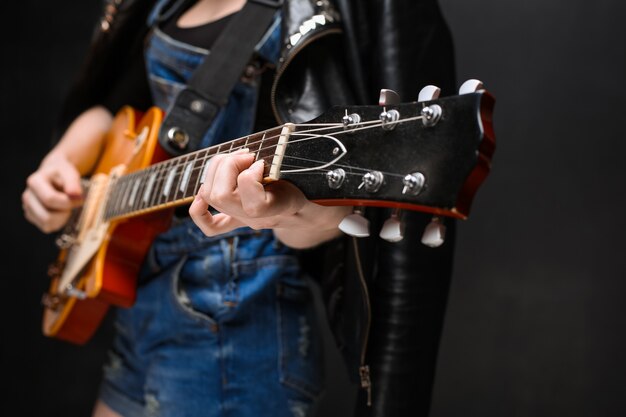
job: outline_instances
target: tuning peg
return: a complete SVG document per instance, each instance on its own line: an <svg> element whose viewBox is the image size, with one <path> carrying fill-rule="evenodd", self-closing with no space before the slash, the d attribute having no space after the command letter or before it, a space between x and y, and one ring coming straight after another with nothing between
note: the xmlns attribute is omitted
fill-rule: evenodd
<svg viewBox="0 0 626 417"><path fill-rule="evenodd" d="M421 242L425 245L433 248L438 247L444 243L445 238L446 228L441 218L434 216L431 221L426 227L422 236Z"/></svg>
<svg viewBox="0 0 626 417"><path fill-rule="evenodd" d="M482 81L475 79L468 79L463 83L459 89L459 95L473 93L484 88Z"/></svg>
<svg viewBox="0 0 626 417"><path fill-rule="evenodd" d="M432 85L428 85L424 87L423 87L420 92L418 98L418 102L422 102L427 101L438 99L440 94L441 90L439 87Z"/></svg>
<svg viewBox="0 0 626 417"><path fill-rule="evenodd" d="M379 116L381 123L382 128L387 130L391 130L395 128L395 122L399 121L400 116L399 112L394 109L387 111L386 107L390 105L395 105L400 104L401 100L399 95L395 91L388 89L381 89L379 99L379 105L383 107L383 110Z"/></svg>
<svg viewBox="0 0 626 417"><path fill-rule="evenodd" d="M389 219L386 220L381 229L379 236L383 239L390 242L397 242L403 240L404 230L404 225L399 218L400 210L395 209L391 215Z"/></svg>
<svg viewBox="0 0 626 417"><path fill-rule="evenodd" d="M364 217L359 208L355 208L354 212L350 214L343 218L338 227L341 231L351 236L356 237L369 237L369 220Z"/></svg>
<svg viewBox="0 0 626 417"><path fill-rule="evenodd" d="M384 107L391 105L396 105L401 103L401 100L399 94L393 90L389 89L381 89L379 97L379 105Z"/></svg>

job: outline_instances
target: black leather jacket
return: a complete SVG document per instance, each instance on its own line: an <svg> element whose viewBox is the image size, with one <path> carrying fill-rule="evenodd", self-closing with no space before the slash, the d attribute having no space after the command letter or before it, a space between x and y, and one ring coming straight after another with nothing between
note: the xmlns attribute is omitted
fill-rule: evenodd
<svg viewBox="0 0 626 417"><path fill-rule="evenodd" d="M390 243L378 238L378 231L390 214L388 209L368 208L364 210L371 223L372 237L360 239L345 236L306 253L302 259L318 276L333 333L346 362L349 376L361 385L355 413L360 416L426 416L428 412L453 262L455 221L447 221L447 241L439 248L429 248L420 243L422 232L431 217L419 212L404 212L405 236L401 242ZM381 88L393 89L406 101L414 101L423 85L432 84L442 87L442 95L455 93L455 71L451 37L436 0L338 0L333 5L327 0L293 0L284 2L283 28L284 44L272 91L272 105L277 121L308 121L335 104L376 104ZM85 109L103 102L125 72L144 70L134 57L140 56L146 30L146 15L153 5L151 0L109 0L104 16L95 33L87 58L62 111L58 131L62 132L70 121ZM150 105L130 96L123 102L141 108Z"/></svg>

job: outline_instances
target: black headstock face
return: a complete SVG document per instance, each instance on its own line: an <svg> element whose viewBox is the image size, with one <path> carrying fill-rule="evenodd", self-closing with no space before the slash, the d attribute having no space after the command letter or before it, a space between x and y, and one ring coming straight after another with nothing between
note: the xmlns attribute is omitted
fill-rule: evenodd
<svg viewBox="0 0 626 417"><path fill-rule="evenodd" d="M494 99L485 89L478 91L426 101L379 105L334 107L306 125L298 125L290 137L282 164L280 178L293 182L312 200L329 205L383 206L422 211L459 218L466 218L475 192L488 173L495 143L491 121Z"/></svg>

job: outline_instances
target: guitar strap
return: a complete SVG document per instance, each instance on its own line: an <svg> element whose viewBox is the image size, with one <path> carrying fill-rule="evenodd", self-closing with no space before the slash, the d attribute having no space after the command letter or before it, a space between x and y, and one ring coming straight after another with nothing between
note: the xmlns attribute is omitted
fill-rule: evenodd
<svg viewBox="0 0 626 417"><path fill-rule="evenodd" d="M277 10L282 6L283 0L248 0L242 8L230 21L216 40L208 55L191 76L186 87L177 96L173 105L164 119L159 132L159 144L173 157L198 149L200 142L221 107L226 104L233 87L241 77L245 65L250 61L255 47L267 30Z"/></svg>

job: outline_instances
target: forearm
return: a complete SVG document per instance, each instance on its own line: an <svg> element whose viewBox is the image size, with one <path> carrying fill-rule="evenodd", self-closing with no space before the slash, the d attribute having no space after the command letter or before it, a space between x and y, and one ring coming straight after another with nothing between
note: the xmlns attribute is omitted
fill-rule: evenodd
<svg viewBox="0 0 626 417"><path fill-rule="evenodd" d="M344 217L352 212L352 206L347 206L327 207L310 202L301 207L303 208L293 215L293 222L287 227L280 227L274 228L274 233L278 240L279 240L287 246L297 249L302 249L311 248L330 240L340 236L342 233L338 228L339 224Z"/></svg>
<svg viewBox="0 0 626 417"><path fill-rule="evenodd" d="M90 173L94 167L100 155L104 142L105 136L111 125L113 117L109 111L103 107L97 106L86 111L76 118L69 127L60 140L43 159L42 165L58 157L66 159L70 162L75 165L79 172L84 175Z"/></svg>

